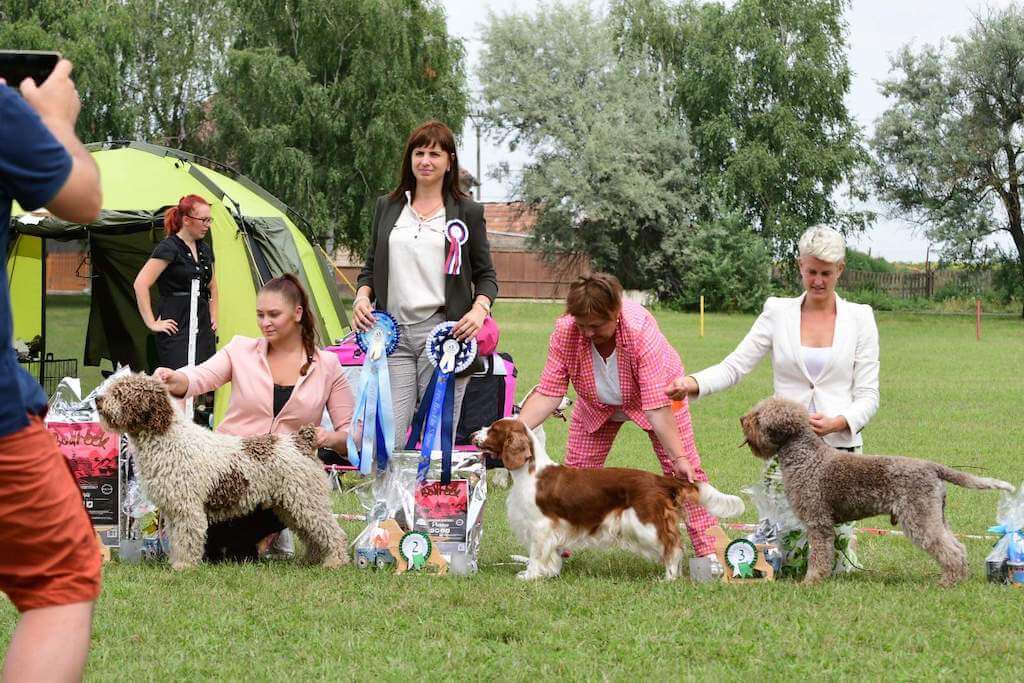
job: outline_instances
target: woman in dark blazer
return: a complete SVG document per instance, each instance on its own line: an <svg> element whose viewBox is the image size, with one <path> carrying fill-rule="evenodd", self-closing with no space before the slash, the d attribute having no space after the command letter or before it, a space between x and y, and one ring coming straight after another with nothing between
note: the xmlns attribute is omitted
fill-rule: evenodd
<svg viewBox="0 0 1024 683"><path fill-rule="evenodd" d="M487 239L483 208L460 189L454 137L450 129L439 121L428 121L409 134L403 157L398 188L376 200L370 246L359 279L352 315L357 329L368 330L374 323L373 309L389 311L397 320L401 336L399 345L388 361L394 409L396 444L403 444L418 402L424 394L434 369L425 352L426 339L432 329L442 321L456 321L455 335L463 340L476 337L497 295L498 288ZM457 422L467 377L455 380L455 417Z"/></svg>

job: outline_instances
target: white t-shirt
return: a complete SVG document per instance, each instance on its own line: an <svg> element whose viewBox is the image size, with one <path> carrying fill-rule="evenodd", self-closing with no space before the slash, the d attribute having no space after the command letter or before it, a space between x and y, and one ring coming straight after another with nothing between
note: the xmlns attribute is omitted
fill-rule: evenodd
<svg viewBox="0 0 1024 683"><path fill-rule="evenodd" d="M413 324L427 319L445 304L445 280L444 263L447 245L445 234L445 209L443 205L427 216L420 216L411 206L411 193L406 192L407 201L390 234L389 241L389 272L387 310L392 313L399 324Z"/></svg>
<svg viewBox="0 0 1024 683"><path fill-rule="evenodd" d="M617 350L612 352L606 360L592 343L591 344L595 381L598 400L606 405L615 406L622 406L622 400L621 387L617 362ZM610 419L621 422L628 421L628 416L621 410L617 410Z"/></svg>

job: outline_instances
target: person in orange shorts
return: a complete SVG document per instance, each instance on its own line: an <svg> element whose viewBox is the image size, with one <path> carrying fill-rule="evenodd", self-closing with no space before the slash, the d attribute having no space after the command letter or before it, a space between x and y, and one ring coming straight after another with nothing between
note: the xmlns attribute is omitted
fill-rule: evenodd
<svg viewBox="0 0 1024 683"><path fill-rule="evenodd" d="M88 653L93 605L100 592L100 560L98 543L69 466L41 421L48 405L42 388L19 365L11 343L13 330L7 274L0 281L0 500L0 586L21 613L4 660L2 681L64 681L81 679ZM29 78L20 84L21 96L0 79L0 253L6 253L12 199L28 210L44 206L53 214L68 221L87 224L97 219L102 201L97 166L73 130L81 104L70 75L71 63L62 59L41 86Z"/></svg>

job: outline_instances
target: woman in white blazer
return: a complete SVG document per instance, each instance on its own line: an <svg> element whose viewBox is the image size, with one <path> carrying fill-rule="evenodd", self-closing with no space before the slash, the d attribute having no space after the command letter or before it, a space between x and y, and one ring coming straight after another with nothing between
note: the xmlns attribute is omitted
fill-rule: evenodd
<svg viewBox="0 0 1024 683"><path fill-rule="evenodd" d="M846 301L835 293L835 286L845 266L845 242L841 233L820 224L807 230L799 240L799 265L805 292L796 298L769 298L752 328L734 351L720 363L694 374L678 378L666 387L666 393L677 400L685 395L702 397L731 387L749 373L766 354L771 354L775 395L802 403L810 410L812 428L831 446L860 453L862 445L861 431L876 412L879 402L879 351L878 334L871 306ZM766 468L766 485L781 490L775 463L769 462ZM844 557L838 558L845 568L852 552L843 542Z"/></svg>

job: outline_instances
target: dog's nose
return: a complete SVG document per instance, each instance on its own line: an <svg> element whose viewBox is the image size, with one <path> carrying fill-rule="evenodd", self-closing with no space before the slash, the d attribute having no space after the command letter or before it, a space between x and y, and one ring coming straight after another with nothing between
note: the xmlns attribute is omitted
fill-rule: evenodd
<svg viewBox="0 0 1024 683"><path fill-rule="evenodd" d="M103 397L98 395L95 399L95 404L97 408L98 409L102 407Z"/></svg>

